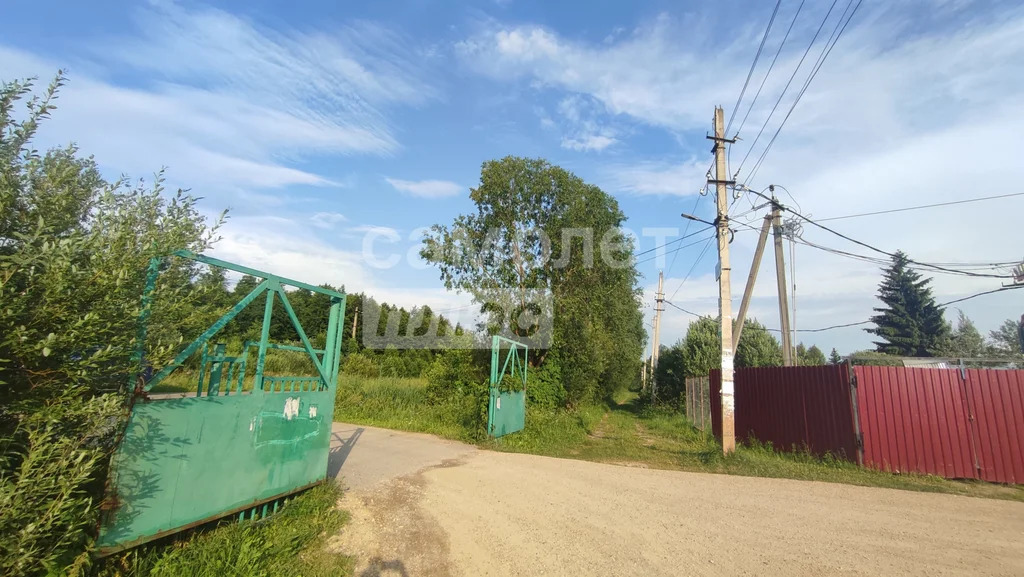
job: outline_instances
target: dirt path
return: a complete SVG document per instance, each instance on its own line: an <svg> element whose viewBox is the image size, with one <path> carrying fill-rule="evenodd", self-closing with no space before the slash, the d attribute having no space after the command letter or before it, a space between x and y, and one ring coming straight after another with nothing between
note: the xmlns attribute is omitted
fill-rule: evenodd
<svg viewBox="0 0 1024 577"><path fill-rule="evenodd" d="M1024 503L822 483L654 470L487 451L430 437L358 426L362 430L340 467L340 477L359 479L358 486L346 494L344 506L354 515L336 545L359 559L356 575L763 575L1024 575ZM358 427L335 425L337 439L348 439ZM339 449L331 465L338 471Z"/></svg>

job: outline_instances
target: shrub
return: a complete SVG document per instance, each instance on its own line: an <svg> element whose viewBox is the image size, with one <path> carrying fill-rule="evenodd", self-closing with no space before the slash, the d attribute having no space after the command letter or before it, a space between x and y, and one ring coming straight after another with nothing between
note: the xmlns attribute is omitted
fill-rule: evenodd
<svg viewBox="0 0 1024 577"><path fill-rule="evenodd" d="M341 368L342 373L370 378L380 376L380 370L375 362L369 357L363 353L352 353L347 356L344 361Z"/></svg>

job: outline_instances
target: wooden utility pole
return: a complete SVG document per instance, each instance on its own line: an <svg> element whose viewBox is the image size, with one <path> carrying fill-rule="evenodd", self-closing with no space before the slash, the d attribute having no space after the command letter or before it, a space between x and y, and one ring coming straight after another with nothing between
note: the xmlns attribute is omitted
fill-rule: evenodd
<svg viewBox="0 0 1024 577"><path fill-rule="evenodd" d="M733 335L733 350L737 350L742 331L744 326L746 315L760 266L770 226L774 217L771 213L765 216L749 274L748 277L739 312L734 326Z"/></svg>
<svg viewBox="0 0 1024 577"><path fill-rule="evenodd" d="M355 310L352 327L352 333L351 335L352 339L356 339L356 330L358 321L359 311L358 306Z"/></svg>
<svg viewBox="0 0 1024 577"><path fill-rule="evenodd" d="M734 399L734 370L731 298L731 274L729 252L731 236L728 217L728 195L727 186L735 182L727 180L726 153L725 144L733 142L724 136L724 113L722 107L716 107L714 115L714 137L707 137L714 141L713 152L715 156L716 175L713 182L716 186L717 217L715 221L717 230L720 265L720 304L721 377L722 447L723 453L729 454L735 450Z"/></svg>
<svg viewBox="0 0 1024 577"><path fill-rule="evenodd" d="M782 244L783 230L781 216L781 206L776 200L773 193L772 200L773 231L776 263L776 270L779 304L782 342L783 366L793 366L793 356L787 297L787 289L783 242ZM770 188L774 194L774 187Z"/></svg>
<svg viewBox="0 0 1024 577"><path fill-rule="evenodd" d="M651 395L652 401L656 400L657 384L657 379L656 374L658 363L660 348L660 324L661 314L664 310L663 305L664 300L663 287L663 272L659 271L659 282L656 296L654 325L653 329L652 358L651 383L652 383Z"/></svg>

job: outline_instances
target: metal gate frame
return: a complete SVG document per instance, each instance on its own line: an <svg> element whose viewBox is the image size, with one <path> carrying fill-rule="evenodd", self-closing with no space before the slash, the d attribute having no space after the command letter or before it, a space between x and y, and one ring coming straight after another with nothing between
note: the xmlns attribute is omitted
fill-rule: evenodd
<svg viewBox="0 0 1024 577"><path fill-rule="evenodd" d="M325 481L341 348L346 296L342 293L187 251L176 251L174 256L264 279L257 286L143 385L137 387L126 430L112 457L106 501L114 507L104 516L97 545L101 557L228 515L253 516L273 510L283 498ZM285 284L331 297L325 348L314 350L287 296ZM266 294L260 341L244 345L241 357L228 357L222 344L208 348L209 341L255 299ZM145 394L161 382L198 350L203 351L196 397L154 399ZM299 350L308 354L317 376L268 376L263 373L268 349ZM150 263L139 319L137 348L132 357L137 371L131 382L134 387L144 367L144 348L153 292L163 259L155 257ZM301 347L269 343L270 327L274 304L279 299L302 343ZM254 346L257 350L252 391L243 391L249 351Z"/></svg>
<svg viewBox="0 0 1024 577"><path fill-rule="evenodd" d="M525 391L527 380L528 348L526 344L495 335L492 338L492 351L490 381L490 392L487 430L489 435L496 438L522 430L525 426ZM522 390L503 393L500 389L500 383L507 374L522 380ZM502 342L509 347L502 363L501 354ZM522 355L520 360L520 350Z"/></svg>

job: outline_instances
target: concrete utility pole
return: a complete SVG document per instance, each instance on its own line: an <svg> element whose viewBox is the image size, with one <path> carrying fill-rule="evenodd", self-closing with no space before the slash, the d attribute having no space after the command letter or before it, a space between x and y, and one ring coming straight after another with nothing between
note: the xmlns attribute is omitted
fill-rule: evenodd
<svg viewBox="0 0 1024 577"><path fill-rule="evenodd" d="M653 341L652 346L652 364L651 379L652 387L651 391L652 401L656 400L657 384L657 379L656 374L658 363L660 348L660 325L661 313L665 310L663 307L664 298L663 289L663 272L660 271L658 289L656 295L655 312Z"/></svg>
<svg viewBox="0 0 1024 577"><path fill-rule="evenodd" d="M773 229L776 264L776 270L780 315L783 362L783 366L793 366L793 355L787 297L786 273L784 260L783 231L781 216L781 206L774 197L774 189L772 185L772 207Z"/></svg>
<svg viewBox="0 0 1024 577"><path fill-rule="evenodd" d="M728 195L727 186L736 182L727 180L726 151L725 143L735 142L724 137L724 110L720 107L716 107L714 115L714 137L707 137L715 142L712 151L715 156L716 175L712 182L716 185L716 195L717 215L715 222L717 229L720 266L720 304L721 379L722 443L723 453L729 454L735 450L734 399L734 370L731 298L731 273L729 251L731 236L728 217Z"/></svg>
<svg viewBox="0 0 1024 577"><path fill-rule="evenodd" d="M737 350L739 341L744 327L746 315L752 295L765 247L769 229L773 220L773 215L769 214L764 217L764 221L761 230L742 299L740 309L734 325L732 342L733 350Z"/></svg>
<svg viewBox="0 0 1024 577"><path fill-rule="evenodd" d="M642 391L646 391L647 385L647 363L645 358L642 363L641 386Z"/></svg>

